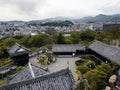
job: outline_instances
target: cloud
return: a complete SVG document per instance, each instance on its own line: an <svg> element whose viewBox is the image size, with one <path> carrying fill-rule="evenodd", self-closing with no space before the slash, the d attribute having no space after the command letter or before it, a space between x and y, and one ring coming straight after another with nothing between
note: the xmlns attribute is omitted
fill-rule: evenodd
<svg viewBox="0 0 120 90"><path fill-rule="evenodd" d="M0 16L4 17L5 15L8 19L9 16L8 15L12 16L16 16L15 17L11 17L11 19L13 19L16 17L19 17L15 19L19 19L20 16L22 20L23 19L33 19L39 16L38 9L38 8L36 7L41 6L42 9L42 7L45 3L46 0L0 0L0 11L5 11L5 13L1 14L0 15Z"/></svg>
<svg viewBox="0 0 120 90"><path fill-rule="evenodd" d="M0 20L5 20L18 19L25 20L40 19L54 17L60 16L71 17L75 17L92 16L99 14L118 14L120 12L119 7L120 9L120 4L119 6L120 1L118 0L0 0L0 11L3 13L0 13Z"/></svg>
<svg viewBox="0 0 120 90"><path fill-rule="evenodd" d="M17 9L18 11L19 12L23 14L30 14L34 12L36 12L36 7L39 1L40 0L3 0L1 1L2 5L6 7L6 6L10 8L13 7Z"/></svg>
<svg viewBox="0 0 120 90"><path fill-rule="evenodd" d="M120 14L119 11L120 13L120 1L115 1L117 2L110 3L100 8L101 11L105 14Z"/></svg>

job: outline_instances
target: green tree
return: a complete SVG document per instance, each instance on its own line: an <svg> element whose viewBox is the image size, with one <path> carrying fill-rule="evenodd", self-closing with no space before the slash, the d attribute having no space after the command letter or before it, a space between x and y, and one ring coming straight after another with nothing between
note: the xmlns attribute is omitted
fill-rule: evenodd
<svg viewBox="0 0 120 90"><path fill-rule="evenodd" d="M65 44L65 41L63 35L60 33L59 32L58 39L57 43L60 44Z"/></svg>
<svg viewBox="0 0 120 90"><path fill-rule="evenodd" d="M84 30L86 31L82 31L80 35L80 39L84 41L87 40L87 41L91 41L95 39L95 34L96 36L95 32L94 32L90 30Z"/></svg>
<svg viewBox="0 0 120 90"><path fill-rule="evenodd" d="M120 29L116 28L113 29L109 30L108 30L104 32L108 39L120 39Z"/></svg>
<svg viewBox="0 0 120 90"><path fill-rule="evenodd" d="M27 46L27 47L31 46L29 44L29 39L32 37L29 35L25 35L21 40L23 45Z"/></svg>
<svg viewBox="0 0 120 90"><path fill-rule="evenodd" d="M102 32L97 32L95 39L99 41L103 41L106 37L106 35Z"/></svg>
<svg viewBox="0 0 120 90"><path fill-rule="evenodd" d="M71 40L73 44L78 44L80 41L80 32L72 32L71 35Z"/></svg>
<svg viewBox="0 0 120 90"><path fill-rule="evenodd" d="M112 70L111 65L103 63L100 63L102 64L95 67L95 68L85 73L84 76L88 81L90 86L90 90L100 90L104 89L107 84L109 78L113 73L113 68Z"/></svg>
<svg viewBox="0 0 120 90"><path fill-rule="evenodd" d="M16 43L16 39L12 38L6 38L6 40L5 38L3 42L6 46L10 46L10 47L14 45Z"/></svg>
<svg viewBox="0 0 120 90"><path fill-rule="evenodd" d="M29 45L33 47L39 47L43 46L43 42L44 40L42 39L45 39L40 36L42 35L34 35L36 36L31 36L31 38L29 40Z"/></svg>
<svg viewBox="0 0 120 90"><path fill-rule="evenodd" d="M86 73L85 74L84 76L88 81L90 88L90 90L101 90L105 88L106 84L106 83L105 79L107 75L105 75L107 74L101 71L99 71L95 69L93 70L91 70ZM102 83L102 84L101 85L101 83ZM104 84L103 85L103 83L104 83Z"/></svg>

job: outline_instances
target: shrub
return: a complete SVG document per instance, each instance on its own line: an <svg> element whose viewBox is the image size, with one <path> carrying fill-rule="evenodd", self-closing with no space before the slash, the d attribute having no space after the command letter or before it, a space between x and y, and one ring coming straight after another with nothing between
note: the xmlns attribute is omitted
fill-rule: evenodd
<svg viewBox="0 0 120 90"><path fill-rule="evenodd" d="M86 61L84 59L80 59L80 60L75 61L75 63L77 66L81 65Z"/></svg>
<svg viewBox="0 0 120 90"><path fill-rule="evenodd" d="M52 54L45 53L40 55L37 57L37 58L40 63L44 65L47 64L51 63L52 61L53 63L53 58Z"/></svg>
<svg viewBox="0 0 120 90"><path fill-rule="evenodd" d="M81 66L77 66L77 70L81 72L83 74L85 74L88 70L89 72L89 68L85 65Z"/></svg>
<svg viewBox="0 0 120 90"><path fill-rule="evenodd" d="M87 67L91 68L95 68L95 65L93 61L90 60L86 62Z"/></svg>
<svg viewBox="0 0 120 90"><path fill-rule="evenodd" d="M16 69L16 71L19 71L23 69L23 66L18 66Z"/></svg>
<svg viewBox="0 0 120 90"><path fill-rule="evenodd" d="M48 61L48 56L47 58L46 54L42 54L37 57L37 58L40 64L41 63L42 65L46 65Z"/></svg>

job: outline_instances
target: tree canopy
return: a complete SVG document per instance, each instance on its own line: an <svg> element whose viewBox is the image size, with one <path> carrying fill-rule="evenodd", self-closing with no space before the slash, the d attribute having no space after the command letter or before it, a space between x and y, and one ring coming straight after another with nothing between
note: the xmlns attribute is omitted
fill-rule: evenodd
<svg viewBox="0 0 120 90"><path fill-rule="evenodd" d="M70 26L74 24L70 21L56 21L54 22L47 22L43 24L40 25L42 26Z"/></svg>

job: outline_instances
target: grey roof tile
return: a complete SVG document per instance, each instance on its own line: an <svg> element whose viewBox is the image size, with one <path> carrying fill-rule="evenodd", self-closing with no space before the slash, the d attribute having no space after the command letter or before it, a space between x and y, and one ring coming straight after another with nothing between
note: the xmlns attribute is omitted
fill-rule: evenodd
<svg viewBox="0 0 120 90"><path fill-rule="evenodd" d="M16 44L11 47L8 51L9 55L12 56L20 55L24 53L28 53L29 50L26 48L16 43Z"/></svg>
<svg viewBox="0 0 120 90"><path fill-rule="evenodd" d="M52 51L55 52L76 52L76 50L85 50L85 46L77 44L56 44L52 46Z"/></svg>
<svg viewBox="0 0 120 90"><path fill-rule="evenodd" d="M103 43L99 41L97 41L93 42L90 46L89 44L88 48L94 51L104 57L108 59L109 60L117 62L119 65L120 63L120 48L117 48Z"/></svg>
<svg viewBox="0 0 120 90"><path fill-rule="evenodd" d="M29 65L27 64L22 70L15 74L11 76L8 76L8 83L10 84L19 82L31 79L33 78L30 71ZM47 70L34 65L31 65L33 72L36 78L37 77L38 77L49 73Z"/></svg>
<svg viewBox="0 0 120 90"><path fill-rule="evenodd" d="M49 74L39 77L29 80L16 83L12 84L8 84L8 85L0 87L0 90L74 90L75 86L74 85L74 79L70 70L69 69L65 69L63 70Z"/></svg>

